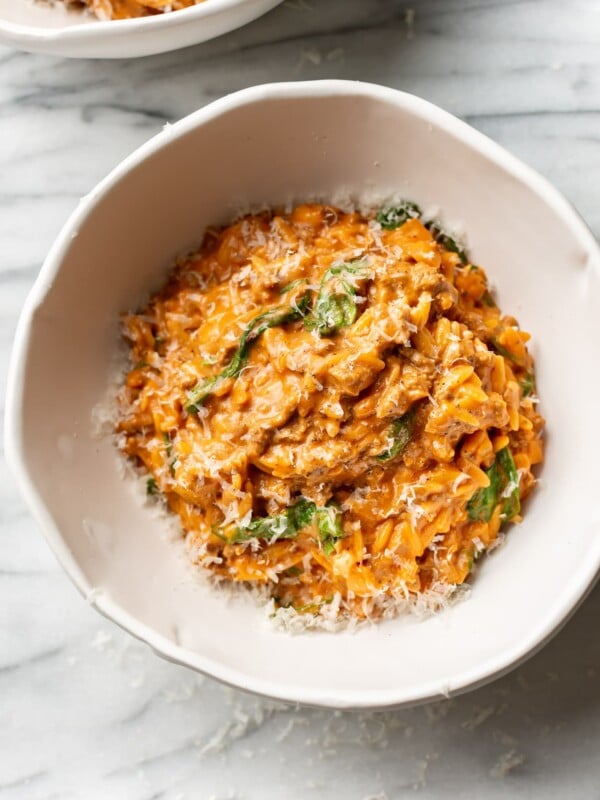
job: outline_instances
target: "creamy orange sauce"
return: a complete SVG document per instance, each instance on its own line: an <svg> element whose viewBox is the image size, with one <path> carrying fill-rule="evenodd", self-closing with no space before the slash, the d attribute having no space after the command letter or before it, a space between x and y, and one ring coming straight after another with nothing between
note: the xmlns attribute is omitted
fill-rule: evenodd
<svg viewBox="0 0 600 800"><path fill-rule="evenodd" d="M536 413L532 361L526 346L529 336L493 303L484 271L450 249L455 244L414 218L391 230L360 214L316 204L298 206L291 212L246 216L223 230L208 230L200 251L178 262L165 288L140 312L126 316L125 329L133 365L120 396L122 445L125 452L152 473L148 488L161 494L182 523L194 560L226 579L267 585L277 603L311 613L335 597L349 613L361 617L377 611L384 601L416 596L432 587L465 582L477 557L495 541L504 522L520 520L520 505L535 484L532 467L542 461L542 418Z"/></svg>

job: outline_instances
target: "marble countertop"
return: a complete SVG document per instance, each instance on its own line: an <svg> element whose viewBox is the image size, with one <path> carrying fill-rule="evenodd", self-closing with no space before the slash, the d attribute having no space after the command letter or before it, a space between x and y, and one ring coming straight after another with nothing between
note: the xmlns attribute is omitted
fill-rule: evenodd
<svg viewBox="0 0 600 800"><path fill-rule="evenodd" d="M600 587L596 589L560 634L538 655L510 675L466 696L409 710L375 714L295 709L249 697L163 661L88 608L59 568L18 495L4 461L0 459L0 800L80 799L89 800L263 800L313 798L320 800L395 800L399 798L600 798L600 637ZM596 0L290 0L243 30L186 51L129 62L68 61L0 49L0 392L3 401L9 352L20 308L52 240L79 199L123 157L167 123L232 90L267 81L337 77L369 80L416 92L472 123L543 173L571 199L598 235L600 228L600 3Z"/></svg>

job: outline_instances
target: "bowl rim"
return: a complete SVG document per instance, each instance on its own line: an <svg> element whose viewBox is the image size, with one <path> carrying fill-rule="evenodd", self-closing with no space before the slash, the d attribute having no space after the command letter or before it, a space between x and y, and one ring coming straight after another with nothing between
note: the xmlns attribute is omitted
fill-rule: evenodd
<svg viewBox="0 0 600 800"><path fill-rule="evenodd" d="M25 366L35 312L42 304L58 272L73 235L94 209L98 201L125 176L155 153L193 130L234 109L266 100L297 100L327 97L360 97L390 103L449 133L485 157L531 190L565 220L575 238L590 256L596 270L600 275L600 249L591 231L571 204L543 177L489 138L454 116L420 97L388 87L358 81L323 80L264 84L241 90L214 101L162 130L124 159L82 199L57 236L26 299L18 322L10 361L6 398L5 431L5 452L8 463L29 509L59 562L82 595L101 613L168 660L187 666L237 688L268 698L311 706L352 709L369 709L407 706L456 695L483 685L509 672L540 649L567 621L591 590L600 573L600 542L595 558L586 559L564 585L559 601L549 607L544 617L511 647L449 677L445 683L414 684L392 690L326 690L284 687L263 679L249 676L240 668L230 668L213 659L179 645L133 617L122 607L90 585L75 560L28 473L22 437L22 402L25 386Z"/></svg>
<svg viewBox="0 0 600 800"><path fill-rule="evenodd" d="M181 27L191 22L210 18L244 5L248 0L207 0L207 2L185 8L172 13L116 20L101 20L93 18L86 22L50 28L41 27L12 22L0 18L0 33L6 36L8 40L22 44L36 45L45 44L54 44L59 42L83 44L92 41L99 41L125 37L137 32L151 31L156 28L169 29ZM266 0L273 8L284 0ZM76 13L86 14L85 10Z"/></svg>

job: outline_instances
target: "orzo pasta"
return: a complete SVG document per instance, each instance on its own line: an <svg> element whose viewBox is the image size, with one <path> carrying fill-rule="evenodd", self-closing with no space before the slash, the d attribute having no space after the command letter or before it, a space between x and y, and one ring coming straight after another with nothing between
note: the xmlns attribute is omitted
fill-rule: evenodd
<svg viewBox="0 0 600 800"><path fill-rule="evenodd" d="M542 419L537 412L533 363L526 346L529 337L512 317L503 315L489 292L485 274L435 222L426 222L413 202L368 215L316 204L244 217L223 230L208 230L199 252L179 260L166 286L138 313L126 315L124 323L133 365L121 392L119 430L124 453L149 470L148 492L159 494L180 519L193 559L224 579L267 586L277 606L311 614L329 604L351 617L375 616L426 591L463 584L478 557L495 542L503 524L521 519L521 504L536 483L531 468L542 461Z"/></svg>

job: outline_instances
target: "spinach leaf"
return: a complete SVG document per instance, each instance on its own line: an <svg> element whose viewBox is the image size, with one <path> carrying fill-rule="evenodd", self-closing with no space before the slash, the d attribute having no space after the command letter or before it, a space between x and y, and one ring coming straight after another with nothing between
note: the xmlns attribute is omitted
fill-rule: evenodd
<svg viewBox="0 0 600 800"><path fill-rule="evenodd" d="M419 218L422 212L418 205L413 202L407 201L403 201L397 206L384 208L377 213L376 219L384 230L394 230L402 225L410 219Z"/></svg>
<svg viewBox="0 0 600 800"><path fill-rule="evenodd" d="M499 342L496 337L492 337L490 341L490 345L495 352L500 355L517 365L522 365L520 359L514 354Z"/></svg>
<svg viewBox="0 0 600 800"><path fill-rule="evenodd" d="M241 335L236 352L227 366L218 374L200 381L188 394L186 409L189 413L196 413L206 398L227 379L237 377L247 363L252 345L267 329L293 322L303 318L307 311L310 297L307 292L299 300L297 304L287 307L280 306L269 310L259 315L251 321Z"/></svg>
<svg viewBox="0 0 600 800"><path fill-rule="evenodd" d="M315 522L318 530L324 554L330 555L333 551L336 541L344 536L341 511L336 503L331 502L319 509L313 501L301 497L285 512L278 515L253 519L246 526L238 526L233 536L229 541L233 544L255 538L268 540L297 538L298 533Z"/></svg>
<svg viewBox="0 0 600 800"><path fill-rule="evenodd" d="M282 574L286 577L296 577L302 574L304 570L299 566L292 566L285 570Z"/></svg>
<svg viewBox="0 0 600 800"><path fill-rule="evenodd" d="M310 525L316 510L316 504L313 502L301 496L296 503L287 510L287 516L291 527L298 531Z"/></svg>
<svg viewBox="0 0 600 800"><path fill-rule="evenodd" d="M246 526L237 528L233 541L243 541L250 538L261 538L265 539L282 538L295 538L298 531L290 523L287 513L270 517L258 518L251 520Z"/></svg>
<svg viewBox="0 0 600 800"><path fill-rule="evenodd" d="M165 447L165 451L167 462L171 476L175 476L175 469L174 465L175 459L173 456L171 439L168 433L163 433L162 437Z"/></svg>
<svg viewBox="0 0 600 800"><path fill-rule="evenodd" d="M497 503L501 485L500 473L496 461L488 469L484 470L490 481L490 485L476 491L467 504L467 513L470 520L475 521L482 521L489 522Z"/></svg>
<svg viewBox="0 0 600 800"><path fill-rule="evenodd" d="M524 377L520 382L523 397L527 397L535 391L535 379L533 373L527 373Z"/></svg>
<svg viewBox="0 0 600 800"><path fill-rule="evenodd" d="M336 541L344 537L344 532L342 524L342 514L341 510L335 502L330 502L323 508L316 509L316 520L323 551L326 555L330 555L334 552Z"/></svg>
<svg viewBox="0 0 600 800"><path fill-rule="evenodd" d="M299 278L285 285L279 290L279 294L282 295L290 291L300 285L307 283L307 278Z"/></svg>
<svg viewBox="0 0 600 800"><path fill-rule="evenodd" d="M246 526L238 526L229 543L236 543L253 538L266 539L281 538L286 539L295 538L300 531L311 523L316 510L316 504L301 496L297 502L288 508L285 513L273 516L253 518Z"/></svg>
<svg viewBox="0 0 600 800"><path fill-rule="evenodd" d="M356 293L356 281L367 277L365 261L359 260L350 262L337 264L328 269L323 276L312 313L304 319L305 327L310 330L317 330L320 336L329 336L341 329L350 325L355 321L357 313Z"/></svg>
<svg viewBox="0 0 600 800"><path fill-rule="evenodd" d="M485 471L490 480L490 485L476 491L467 504L467 511L469 519L473 521L489 521L498 503L502 501L502 512L506 521L509 521L520 513L520 501L519 478L512 454L508 446L497 452L495 462Z"/></svg>
<svg viewBox="0 0 600 800"><path fill-rule="evenodd" d="M415 416L415 410L410 410L401 417L392 422L390 430L390 444L388 448L380 454L375 457L379 462L386 462L400 455L408 444L411 438L414 426Z"/></svg>
<svg viewBox="0 0 600 800"><path fill-rule="evenodd" d="M315 304L313 320L307 320L307 328L316 328L321 336L328 336L340 329L350 325L356 320L356 306L350 294L328 294L324 292L320 292Z"/></svg>
<svg viewBox="0 0 600 800"><path fill-rule="evenodd" d="M287 602L283 602L279 596L274 596L273 599L279 608L292 608L298 613L304 613L308 612L317 613L321 607L332 603L334 598L332 595L321 600L316 600L302 605L298 605L292 601Z"/></svg>
<svg viewBox="0 0 600 800"><path fill-rule="evenodd" d="M513 457L508 446L497 452L496 460L503 475L503 489L502 493L503 505L502 510L506 520L509 521L520 513L520 500L519 477Z"/></svg>
<svg viewBox="0 0 600 800"><path fill-rule="evenodd" d="M459 256L461 262L465 265L468 263L468 258L465 250L458 244L456 240L444 230L439 222L435 220L431 220L424 223L436 241L446 249L447 251L455 253Z"/></svg>

